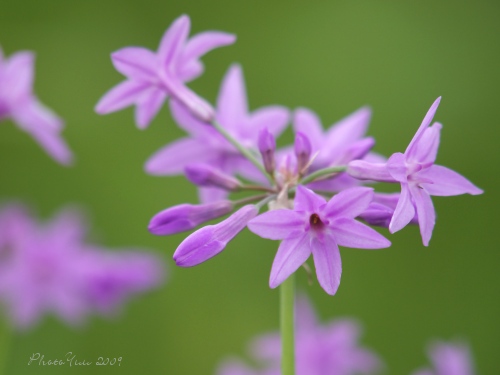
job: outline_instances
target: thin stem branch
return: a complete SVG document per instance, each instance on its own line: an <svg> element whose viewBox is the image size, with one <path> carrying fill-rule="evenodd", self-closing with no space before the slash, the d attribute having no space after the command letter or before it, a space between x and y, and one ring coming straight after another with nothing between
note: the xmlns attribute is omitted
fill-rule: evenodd
<svg viewBox="0 0 500 375"><path fill-rule="evenodd" d="M318 179L329 175L338 173L343 172L345 171L347 167L345 166L338 166L336 167L331 167L318 170L304 177L299 183L304 185L308 183L312 182Z"/></svg>
<svg viewBox="0 0 500 375"><path fill-rule="evenodd" d="M238 189L243 191L245 190L258 191L262 191L272 193L276 193L276 191L275 189L263 186L255 185L243 185Z"/></svg>
<svg viewBox="0 0 500 375"><path fill-rule="evenodd" d="M242 145L217 122L214 119L211 123L218 132L222 135L244 156L253 164L264 174L271 184L273 184L273 178L268 174L263 165L252 153L249 149L246 148Z"/></svg>
<svg viewBox="0 0 500 375"><path fill-rule="evenodd" d="M258 201L265 199L265 198L269 196L266 194L261 194L257 195L248 197L233 201L234 206L238 205L242 205L253 202Z"/></svg>
<svg viewBox="0 0 500 375"><path fill-rule="evenodd" d="M281 368L281 375L295 375L295 354L294 331L294 296L295 280L294 282L295 275L291 274L280 286L280 318L281 340L282 349Z"/></svg>

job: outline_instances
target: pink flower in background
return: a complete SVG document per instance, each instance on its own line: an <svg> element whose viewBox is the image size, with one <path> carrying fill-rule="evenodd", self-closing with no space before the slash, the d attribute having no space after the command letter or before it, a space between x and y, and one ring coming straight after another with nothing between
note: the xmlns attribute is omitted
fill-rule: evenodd
<svg viewBox="0 0 500 375"><path fill-rule="evenodd" d="M140 251L130 252L118 252L105 250L85 243L86 228L77 212L67 210L60 213L52 220L44 225L37 224L24 207L11 206L0 210L0 303L4 305L12 323L19 328L26 328L32 326L46 313L53 313L69 324L77 324L82 322L86 315L95 311L105 314L114 313L126 299L135 294L146 291L161 284L164 273L161 260L152 254Z"/></svg>
<svg viewBox="0 0 500 375"><path fill-rule="evenodd" d="M296 375L365 375L377 373L381 369L382 364L378 357L371 351L360 346L359 341L361 330L359 324L350 319L339 319L328 323L324 325L319 322L313 309L308 300L303 296L297 300L296 309ZM281 347L281 340L278 332L257 337L251 344L252 358L256 360L261 370L253 370L241 361L234 359L225 361L218 370L217 375L280 375Z"/></svg>
<svg viewBox="0 0 500 375"><path fill-rule="evenodd" d="M96 107L96 113L105 114L117 111L132 105L136 106L135 118L138 128L146 128L159 111L168 96L179 101L185 106L197 117L208 122L213 118L213 110L210 105L185 86L185 82L191 81L203 73L204 67L199 58L205 54L215 48L234 43L236 39L234 35L226 33L211 31L198 34L188 40L190 28L190 19L186 14L175 20L163 36L158 49L156 53L141 47L127 47L117 51L111 55L114 67L121 73L126 76L127 80L114 87L100 100Z"/></svg>
<svg viewBox="0 0 500 375"><path fill-rule="evenodd" d="M23 130L30 134L44 149L53 159L62 164L70 164L73 159L72 153L60 135L63 128L63 122L52 111L41 104L33 92L34 70L34 53L26 51L18 52L6 59L0 47L0 121L10 119L14 122Z"/></svg>
<svg viewBox="0 0 500 375"><path fill-rule="evenodd" d="M424 369L414 372L413 375L474 375L473 363L470 351L468 347L465 343L455 343L437 342L430 347L429 352L429 356L433 364L433 369Z"/></svg>

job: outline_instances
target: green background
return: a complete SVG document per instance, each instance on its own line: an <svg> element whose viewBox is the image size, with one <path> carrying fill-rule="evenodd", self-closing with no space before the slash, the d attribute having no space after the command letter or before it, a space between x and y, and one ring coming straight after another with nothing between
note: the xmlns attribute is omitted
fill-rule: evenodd
<svg viewBox="0 0 500 375"><path fill-rule="evenodd" d="M13 199L28 203L45 219L67 203L84 206L92 222L92 239L111 247L142 246L157 250L169 268L169 281L161 288L129 303L117 320L92 317L85 328L73 329L50 317L28 332L15 334L8 359L8 374L213 374L219 361L229 355L243 355L251 337L278 328L278 291L268 288L268 277L277 244L243 232L220 256L192 269L177 269L170 257L184 236L154 237L145 230L151 215L171 205L197 200L195 190L183 177L167 178L148 176L143 171L143 163L156 149L182 135L165 107L145 132L136 129L131 108L102 117L92 110L101 95L123 79L112 67L108 54L124 46L137 45L155 49L165 29L182 13L190 14L194 32L212 29L237 33L238 43L212 52L204 58L206 72L190 86L213 103L223 75L231 62L241 62L246 77L251 109L270 104L310 107L319 114L325 127L367 103L375 113L368 133L377 139L376 151L387 155L405 148L432 102L440 95L444 96L435 119L444 124L438 161L468 177L487 192L481 196L437 197L433 200L439 217L429 249L422 246L416 226L389 237L394 246L378 251L342 249L343 273L340 290L334 298L323 292L316 282L309 288L304 272L299 273L298 281L324 320L351 315L364 324L363 343L377 351L385 360L388 374L403 375L426 363L424 348L433 339L465 338L472 347L479 374L500 374L498 355L500 333L498 215L499 151L500 125L498 121L500 24L499 1L265 1L222 1L88 0L82 1L2 0L0 6L0 43L7 55L23 49L37 51L35 90L42 101L66 120L64 136L78 157L73 168L59 167L25 134L8 121L0 124L0 197L4 202ZM27 365L30 354L40 352L48 359L62 358L70 350L79 358L95 362L98 356L123 358L121 367L56 368ZM289 129L283 140L293 139Z"/></svg>

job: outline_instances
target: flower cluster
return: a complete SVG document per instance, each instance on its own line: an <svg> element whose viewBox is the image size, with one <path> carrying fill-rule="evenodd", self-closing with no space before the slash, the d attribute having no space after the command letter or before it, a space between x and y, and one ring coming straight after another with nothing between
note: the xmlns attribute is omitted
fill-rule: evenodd
<svg viewBox="0 0 500 375"><path fill-rule="evenodd" d="M315 312L308 300L303 296L297 300L296 309L296 375L325 375L329 374L342 375L367 375L379 373L382 366L381 360L370 350L361 347L358 342L361 334L360 325L352 319L338 319L330 322L325 325L320 324ZM253 358L259 365L259 370L254 370L238 359L229 359L223 362L217 372L218 375L280 375L281 343L280 335L276 332L256 337L249 347Z"/></svg>
<svg viewBox="0 0 500 375"><path fill-rule="evenodd" d="M281 241L271 270L270 288L278 286L302 265L312 253L319 283L328 294L335 294L340 284L341 266L339 246L366 249L377 249L389 247L391 242L367 225L387 227L392 234L411 223L419 225L424 245L428 246L435 223L435 213L430 195L446 196L464 194L481 194L481 190L459 174L445 167L434 164L439 144L441 124L432 122L441 98L434 102L404 153L395 153L387 159L371 151L375 143L374 139L365 135L371 115L370 109L364 107L334 124L325 132L317 115L309 109L299 108L291 115L289 109L275 105L249 112L242 70L239 65L232 65L223 79L215 110L185 86L186 82L202 73L199 57L213 48L235 42L232 35L218 32L202 33L188 40L189 18L181 15L165 33L157 54L139 47L125 48L111 55L114 66L129 79L105 95L96 107L98 113L107 113L135 103L138 127L145 127L156 113L167 96L171 97L170 107L174 121L188 133L186 137L169 144L154 154L146 163L145 170L152 175L185 175L188 180L199 187L200 205L183 204L163 210L153 217L149 225L150 232L157 235L167 235L193 229L208 221L236 211L218 224L205 226L188 236L179 246L173 256L177 265L184 267L194 266L220 253L233 238L246 227L260 237ZM392 194L376 193L373 188L361 186L367 181L401 184L401 192ZM291 119L295 136L294 146L276 149L276 139L285 129ZM228 199L232 192L259 192L238 200ZM266 204L270 211L258 215Z"/></svg>
<svg viewBox="0 0 500 375"><path fill-rule="evenodd" d="M132 295L146 291L159 285L163 278L164 271L160 261L155 255L140 251L128 251L114 252L85 242L86 227L77 212L68 209L60 212L55 218L45 225L38 225L23 206L6 206L0 212L0 303L4 305L13 324L20 328L26 328L36 323L44 313L52 312L69 324L79 324L91 311L107 315L116 313L120 306Z"/></svg>

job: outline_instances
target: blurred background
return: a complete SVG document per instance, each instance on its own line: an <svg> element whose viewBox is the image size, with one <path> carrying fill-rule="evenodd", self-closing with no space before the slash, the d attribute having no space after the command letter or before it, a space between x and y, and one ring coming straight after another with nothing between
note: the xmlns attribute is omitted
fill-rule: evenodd
<svg viewBox="0 0 500 375"><path fill-rule="evenodd" d="M292 109L302 105L317 111L325 127L364 105L372 106L373 117L368 134L377 138L375 150L385 155L404 150L432 102L441 95L443 99L435 119L444 125L437 163L453 168L485 190L484 196L436 197L437 223L430 246L425 249L415 226L389 237L394 246L377 252L342 248L343 272L339 293L331 298L316 283L309 287L305 273L300 270L297 283L311 298L323 320L352 315L364 326L363 343L383 356L389 375L407 374L426 363L425 348L431 339L463 338L471 344L479 374L500 374L498 355L500 331L498 217L499 194L498 109L500 26L500 2L482 0L467 2L422 0L417 2L383 1L219 1L95 0L77 1L2 0L0 15L0 44L7 56L19 50L33 50L37 54L35 91L40 100L66 120L67 128L63 134L78 159L73 168L63 168L51 160L31 138L8 121L0 124L0 199L4 202L14 199L30 204L45 219L64 205L75 203L85 208L92 222L92 239L110 247L147 246L163 257L170 271L169 280L161 289L135 299L113 320L93 316L85 327L73 329L50 317L28 332L15 334L7 366L9 374L140 374L213 374L218 363L228 355L244 355L248 341L255 336L278 328L278 291L268 288L268 275L278 245L244 232L219 256L193 269L177 269L170 257L184 236L156 237L146 232L148 221L157 211L182 202L196 202L196 191L183 177L169 178L147 176L142 167L148 157L166 143L183 135L164 108L145 132L135 128L132 108L102 117L92 111L101 95L123 79L110 64L110 52L132 44L155 50L164 31L182 13L190 14L193 33L211 29L237 33L237 44L213 51L204 58L206 73L189 86L213 103L223 76L231 62L240 62L244 69L251 110L267 104L282 104ZM95 361L98 356L123 358L121 367L46 367L27 365L30 355L40 352L48 359L62 358L70 350L82 359ZM290 142L293 135L289 129L281 142Z"/></svg>

